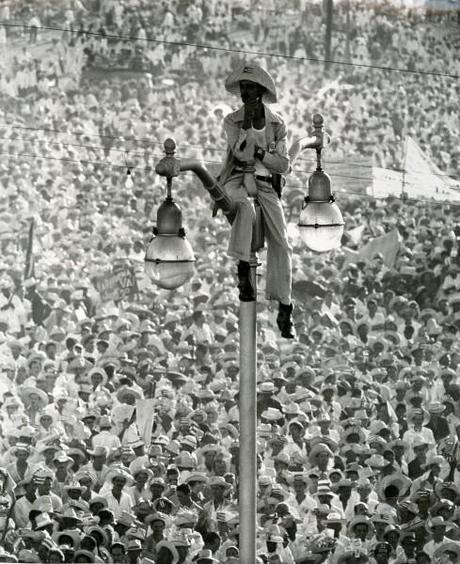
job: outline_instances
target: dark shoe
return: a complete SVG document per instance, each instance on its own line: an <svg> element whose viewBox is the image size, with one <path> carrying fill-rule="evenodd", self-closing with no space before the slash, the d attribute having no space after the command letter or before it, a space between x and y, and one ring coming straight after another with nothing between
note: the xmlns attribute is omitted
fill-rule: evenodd
<svg viewBox="0 0 460 564"><path fill-rule="evenodd" d="M243 261L239 261L238 266L238 279L239 297L240 301L247 302L255 301L255 294L253 286L251 280L250 270L250 266L248 262Z"/></svg>
<svg viewBox="0 0 460 564"><path fill-rule="evenodd" d="M293 304L286 305L281 303L279 305L279 312L277 318L277 324L281 332L281 336L284 338L291 339L295 338L295 331L293 325L291 316L293 311Z"/></svg>

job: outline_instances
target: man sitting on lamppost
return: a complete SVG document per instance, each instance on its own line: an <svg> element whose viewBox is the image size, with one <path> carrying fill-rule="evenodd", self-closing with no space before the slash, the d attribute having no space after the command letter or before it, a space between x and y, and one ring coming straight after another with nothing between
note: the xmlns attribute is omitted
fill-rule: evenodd
<svg viewBox="0 0 460 564"><path fill-rule="evenodd" d="M280 199L282 175L289 171L290 165L286 142L286 127L281 117L270 110L266 104L276 102L277 96L275 84L269 73L256 64L245 64L227 78L225 85L227 91L241 96L244 106L224 118L224 128L228 143L227 155L219 179L229 196L237 205L236 215L232 225L228 254L238 259L239 295L241 301L255 301L255 293L250 274L251 243L256 214L254 199L260 208L267 247L267 260L266 299L279 301L277 323L283 337L294 338L294 330L291 316L293 308L291 301L292 271L292 249L288 241L285 217Z"/></svg>

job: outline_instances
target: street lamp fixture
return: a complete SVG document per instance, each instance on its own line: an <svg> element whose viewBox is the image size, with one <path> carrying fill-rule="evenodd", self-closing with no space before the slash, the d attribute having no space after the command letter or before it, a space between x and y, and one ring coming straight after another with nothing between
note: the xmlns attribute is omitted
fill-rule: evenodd
<svg viewBox="0 0 460 564"><path fill-rule="evenodd" d="M179 206L172 197L172 178L179 175L180 171L177 160L174 158L175 144L173 140L169 139L164 143L166 156L156 167L156 171L160 174L163 169L167 169L167 196L158 209L157 214L157 223L153 230L153 235L146 250L145 261L145 272L154 284L161 288L170 290L180 287L193 277L195 257L191 246L186 237L185 231L182 225L182 212Z"/></svg>
<svg viewBox="0 0 460 564"><path fill-rule="evenodd" d="M344 228L344 221L339 208L335 202L335 198L331 190L331 179L324 171L322 167L321 154L325 144L329 143L329 136L323 132L323 117L319 114L313 115L314 139L306 138L304 142L300 141L298 146L300 150L307 148L315 148L317 155L317 167L308 180L308 194L304 200L298 223L300 236L307 247L316 252L326 252L340 247Z"/></svg>

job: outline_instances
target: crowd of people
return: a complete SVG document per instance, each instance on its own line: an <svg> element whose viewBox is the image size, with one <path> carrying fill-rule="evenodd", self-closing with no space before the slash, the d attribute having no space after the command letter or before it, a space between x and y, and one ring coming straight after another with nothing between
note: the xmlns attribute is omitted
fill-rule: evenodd
<svg viewBox="0 0 460 564"><path fill-rule="evenodd" d="M288 1L277 19L284 24L299 11L304 19L282 36L270 11L277 3L264 3L267 18L248 18L247 9L259 9L258 2L99 2L48 3L29 13L26 2L2 3L2 22L21 20L27 27L24 36L5 26L12 54L2 62L0 93L0 562L111 562L135 564L239 563L239 422L238 399L238 294L233 263L225 254L229 232L223 217L211 217L212 203L200 185L188 174L172 182L173 195L182 207L186 231L197 256L195 276L182 289L158 290L144 275L143 258L158 206L166 192L164 180L153 172L167 136L176 138L178 157L202 157L213 172L223 160L225 145L221 120L236 102L224 91L224 76L248 54L161 43L104 40L91 32L203 43L200 30L207 25L206 41L237 50L274 50L305 58L323 57L314 34L325 29L320 5ZM450 204L339 194L345 223L344 246L358 251L368 240L398 230L396 260L389 261L385 251L351 260L344 250L319 255L304 249L292 230L296 341L280 340L271 303L258 301L258 435L257 550L259 563L395 564L460 562L460 265L458 208ZM360 176L353 160L365 155L382 167L401 168L403 136L410 134L446 174L459 177L458 69L458 35L449 32L447 22L415 12L406 20L396 12L375 10L366 2L351 4L350 61L426 71L446 69L452 77L333 65L325 72L321 62L263 56L261 62L276 79L280 100L277 107L288 125L290 142L307 132L313 112L321 112L332 138L324 162L349 162L350 175ZM283 197L287 213L314 166L307 151L289 175ZM109 291L117 264L134 272L135 282L129 293ZM138 49L151 64L148 73L114 70ZM333 31L333 58L347 57L340 29ZM97 76L98 65L113 60L113 69ZM264 253L257 286L264 295ZM346 5L337 4L337 17L346 20ZM41 24L68 30L62 33L40 30ZM298 28L315 30L306 38ZM341 178L331 177L339 192Z"/></svg>

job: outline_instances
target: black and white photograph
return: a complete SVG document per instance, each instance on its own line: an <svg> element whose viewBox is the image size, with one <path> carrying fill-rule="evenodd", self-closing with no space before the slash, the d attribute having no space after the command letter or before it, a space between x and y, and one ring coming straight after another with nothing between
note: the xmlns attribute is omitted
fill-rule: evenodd
<svg viewBox="0 0 460 564"><path fill-rule="evenodd" d="M460 0L0 0L0 563L179 564L460 564Z"/></svg>

